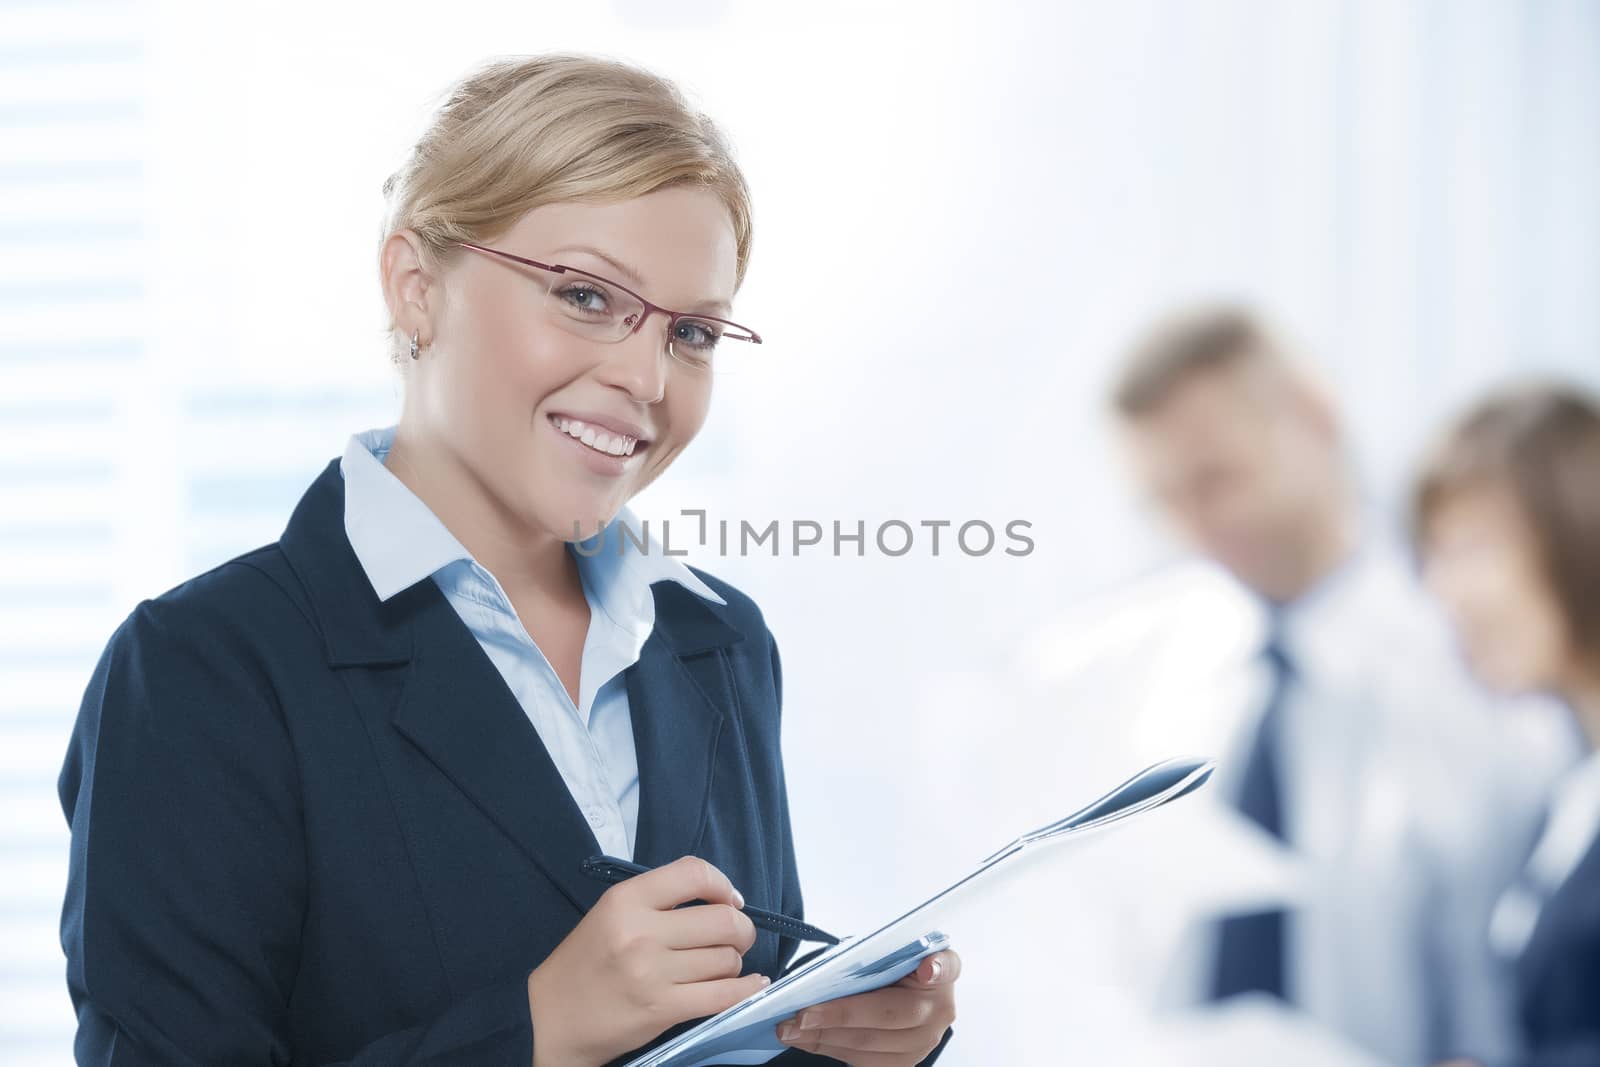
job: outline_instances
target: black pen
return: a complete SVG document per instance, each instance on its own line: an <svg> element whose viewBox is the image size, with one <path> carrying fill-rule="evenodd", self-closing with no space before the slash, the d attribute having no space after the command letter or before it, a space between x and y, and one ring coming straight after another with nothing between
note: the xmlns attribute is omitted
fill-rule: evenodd
<svg viewBox="0 0 1600 1067"><path fill-rule="evenodd" d="M788 916L747 905L741 910L759 928L809 941L816 941L831 945L840 944L840 939L814 926ZM653 869L616 857L596 856L583 861L582 868L585 874L607 883L614 884Z"/></svg>

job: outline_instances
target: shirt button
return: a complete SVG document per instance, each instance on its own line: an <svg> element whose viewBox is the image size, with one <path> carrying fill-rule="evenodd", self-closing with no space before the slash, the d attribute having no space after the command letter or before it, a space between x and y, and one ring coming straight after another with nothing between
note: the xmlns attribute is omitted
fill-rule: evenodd
<svg viewBox="0 0 1600 1067"><path fill-rule="evenodd" d="M605 817L599 809L595 808L590 808L588 814L588 820L593 826L599 827L605 824Z"/></svg>

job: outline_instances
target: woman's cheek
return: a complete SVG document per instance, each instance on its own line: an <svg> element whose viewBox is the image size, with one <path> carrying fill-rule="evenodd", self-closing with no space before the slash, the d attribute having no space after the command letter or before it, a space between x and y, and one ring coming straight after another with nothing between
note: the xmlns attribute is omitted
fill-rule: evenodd
<svg viewBox="0 0 1600 1067"><path fill-rule="evenodd" d="M699 392L682 391L657 425L660 436L650 450L655 453L635 491L642 489L667 469L685 449L689 447L702 428L709 412L709 388L695 383Z"/></svg>
<svg viewBox="0 0 1600 1067"><path fill-rule="evenodd" d="M683 375L683 386L677 398L680 402L672 407L668 413L679 440L686 446L701 430L709 414L711 399L712 379L710 370L697 370Z"/></svg>

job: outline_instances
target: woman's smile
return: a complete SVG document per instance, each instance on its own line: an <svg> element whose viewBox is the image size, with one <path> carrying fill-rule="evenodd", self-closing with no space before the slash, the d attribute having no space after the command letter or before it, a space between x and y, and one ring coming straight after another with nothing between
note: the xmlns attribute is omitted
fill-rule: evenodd
<svg viewBox="0 0 1600 1067"><path fill-rule="evenodd" d="M627 433L613 420L602 425L592 417L588 420L557 413L547 416L545 421L565 443L564 447L591 472L609 476L619 476L636 467L651 443L638 432Z"/></svg>

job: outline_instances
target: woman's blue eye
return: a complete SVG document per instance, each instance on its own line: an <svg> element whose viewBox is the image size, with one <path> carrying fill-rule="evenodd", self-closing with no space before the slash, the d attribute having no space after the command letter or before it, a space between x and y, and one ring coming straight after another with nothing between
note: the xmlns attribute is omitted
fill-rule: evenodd
<svg viewBox="0 0 1600 1067"><path fill-rule="evenodd" d="M597 287L585 284L573 284L559 290L556 295L565 303L578 312L590 315L605 315L608 311L608 294Z"/></svg>
<svg viewBox="0 0 1600 1067"><path fill-rule="evenodd" d="M674 332L674 342L690 348L708 352L713 349L720 338L720 331L710 324L692 320L679 320Z"/></svg>

